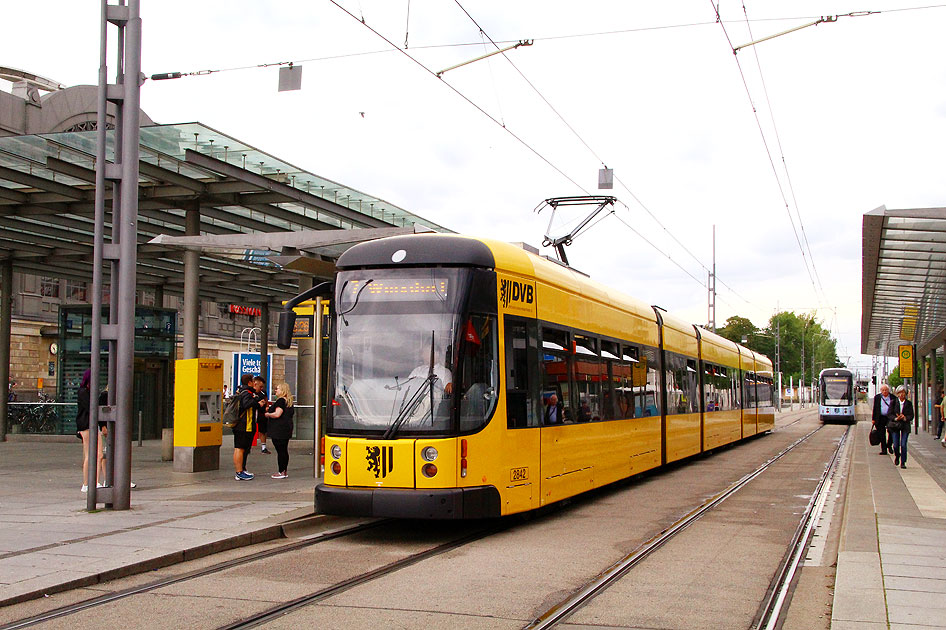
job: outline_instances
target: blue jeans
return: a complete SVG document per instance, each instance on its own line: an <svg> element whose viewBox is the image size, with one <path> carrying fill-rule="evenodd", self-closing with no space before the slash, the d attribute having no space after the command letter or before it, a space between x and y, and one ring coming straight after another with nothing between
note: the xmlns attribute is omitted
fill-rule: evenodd
<svg viewBox="0 0 946 630"><path fill-rule="evenodd" d="M908 439L910 432L909 430L904 430L902 431L891 431L893 448L892 449L894 454L899 460L900 464L905 464L907 460L907 451Z"/></svg>

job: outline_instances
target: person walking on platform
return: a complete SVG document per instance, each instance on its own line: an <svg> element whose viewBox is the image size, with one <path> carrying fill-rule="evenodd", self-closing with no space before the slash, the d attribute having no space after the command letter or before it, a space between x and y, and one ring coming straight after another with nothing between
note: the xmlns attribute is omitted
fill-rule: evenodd
<svg viewBox="0 0 946 630"><path fill-rule="evenodd" d="M246 463L252 444L253 437L256 431L257 412L265 403L264 397L260 396L250 384L251 376L246 374L242 380L243 384L240 389L238 394L240 398L240 415L236 424L233 428L234 442L234 450L233 461L235 469L235 479L239 481L253 480L254 475L246 470Z"/></svg>
<svg viewBox="0 0 946 630"><path fill-rule="evenodd" d="M288 477L288 466L289 458L288 445L293 429L294 403L288 383L282 383L277 386L275 392L278 400L271 404L265 414L269 424L269 436L277 454L277 472L270 477L274 479L284 479Z"/></svg>
<svg viewBox="0 0 946 630"><path fill-rule="evenodd" d="M906 389L903 385L899 385L896 390L900 409L894 421L887 426L892 436L893 444L893 450L895 457L895 465L899 464L902 469L906 468L908 437L913 426L914 416L914 409L911 401L907 400L906 395Z"/></svg>
<svg viewBox="0 0 946 630"><path fill-rule="evenodd" d="M872 420L873 424L878 430L880 434L880 445L881 449L880 454L887 454L889 447L887 432L888 423L894 420L899 412L899 403L897 399L890 396L890 390L888 384L883 384L880 389L880 393L875 396L873 405Z"/></svg>

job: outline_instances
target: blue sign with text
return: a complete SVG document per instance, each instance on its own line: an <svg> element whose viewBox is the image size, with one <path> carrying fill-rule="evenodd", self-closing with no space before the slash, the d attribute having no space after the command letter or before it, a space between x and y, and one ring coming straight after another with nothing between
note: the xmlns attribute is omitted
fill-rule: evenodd
<svg viewBox="0 0 946 630"><path fill-rule="evenodd" d="M233 353L233 370L232 387L231 391L236 391L240 385L241 378L245 374L260 375L261 363L260 353ZM266 389L267 399L272 389L272 376L273 356L271 352L268 355L268 368L266 377Z"/></svg>

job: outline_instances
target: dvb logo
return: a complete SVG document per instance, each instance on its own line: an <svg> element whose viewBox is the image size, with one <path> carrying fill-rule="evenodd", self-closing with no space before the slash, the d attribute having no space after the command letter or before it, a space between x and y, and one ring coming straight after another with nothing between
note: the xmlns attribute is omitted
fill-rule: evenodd
<svg viewBox="0 0 946 630"><path fill-rule="evenodd" d="M534 299L534 287L526 283L503 279L500 285L501 301L504 308L508 307L511 302L521 302L525 304L532 304Z"/></svg>

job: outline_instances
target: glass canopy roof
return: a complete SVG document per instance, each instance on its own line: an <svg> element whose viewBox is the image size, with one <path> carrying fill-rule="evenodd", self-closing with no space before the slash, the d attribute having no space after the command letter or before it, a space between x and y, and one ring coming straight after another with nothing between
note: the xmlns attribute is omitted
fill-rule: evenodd
<svg viewBox="0 0 946 630"><path fill-rule="evenodd" d="M440 232L450 232L446 228L416 215L389 202L301 169L200 123L185 123L141 127L141 161L174 171L189 178L200 180L214 179L214 174L185 162L185 151L189 149L261 175L367 216L375 218L398 227L407 227L415 224ZM95 159L96 131L82 131L35 135L0 137L0 165L72 186L88 186L89 182L46 168L47 158L52 157L93 170ZM319 212L300 204L284 203L280 206L310 216L342 228L353 227L350 221ZM113 160L115 134L110 130L107 136L107 159ZM1 180L0 186L25 189L30 187ZM282 229L293 229L290 223L267 220ZM234 212L242 212L251 218L255 213L244 208L229 208ZM146 184L150 178L142 174L140 180Z"/></svg>
<svg viewBox="0 0 946 630"><path fill-rule="evenodd" d="M862 353L896 357L898 344L914 344L918 346L919 356L927 354L930 349L941 346L946 338L946 208L891 210L883 206L864 215L863 232L863 274Z"/></svg>
<svg viewBox="0 0 946 630"><path fill-rule="evenodd" d="M183 285L183 265L179 251L150 243L157 235L184 236L188 209L199 209L200 235L238 235L365 228L392 228L442 232L450 231L389 202L303 170L200 123L141 127L138 224L138 286L161 286L174 295ZM86 281L91 277L93 232L96 130L0 137L0 256L12 260L16 272ZM201 252L201 297L219 301L234 292L280 300L296 293L301 272L287 268L255 247L229 252ZM306 253L329 265L346 246L337 245ZM111 189L106 191L106 240L111 232ZM107 132L107 158L113 160L115 131Z"/></svg>

